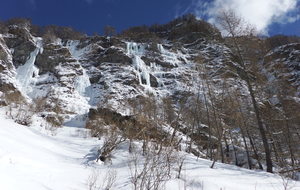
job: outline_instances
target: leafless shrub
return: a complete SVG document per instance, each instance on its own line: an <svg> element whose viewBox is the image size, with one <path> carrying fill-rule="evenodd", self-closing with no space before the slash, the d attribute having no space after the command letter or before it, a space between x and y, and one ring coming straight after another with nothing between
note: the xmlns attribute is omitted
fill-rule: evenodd
<svg viewBox="0 0 300 190"><path fill-rule="evenodd" d="M55 31L53 31L49 29L42 35L42 36L44 40L45 43L50 43L54 42L57 38L57 37L54 32Z"/></svg>
<svg viewBox="0 0 300 190"><path fill-rule="evenodd" d="M6 21L5 24L8 26L12 25L16 25L22 27L30 27L32 23L31 19L27 18L14 17L16 18L12 18Z"/></svg>
<svg viewBox="0 0 300 190"><path fill-rule="evenodd" d="M51 99L48 103L48 99L45 97L41 98L38 98L33 100L33 101L35 105L35 113L40 114L45 119L49 126L47 128L53 131L57 128L61 127L64 121L64 119L61 114L63 112L60 106L59 105L59 100L57 99ZM51 102L52 106L51 106L49 102Z"/></svg>
<svg viewBox="0 0 300 190"><path fill-rule="evenodd" d="M113 186L116 180L117 176L117 172L115 170L111 170L111 168L107 173L102 184L103 184L104 190L108 190L112 189Z"/></svg>
<svg viewBox="0 0 300 190"><path fill-rule="evenodd" d="M91 135L91 136L96 137L102 138L100 137L105 136L109 133L109 126L105 124L105 123L102 118L98 117L100 118L88 119L86 123L86 128L89 129L90 129Z"/></svg>
<svg viewBox="0 0 300 190"><path fill-rule="evenodd" d="M116 130L113 130L105 139L102 147L98 150L99 154L99 155L96 161L97 163L100 160L104 162L110 161L112 151L120 144L125 141L125 138L124 138L118 134Z"/></svg>
<svg viewBox="0 0 300 190"><path fill-rule="evenodd" d="M4 34L8 32L8 28L3 21L0 21L0 33Z"/></svg>
<svg viewBox="0 0 300 190"><path fill-rule="evenodd" d="M62 116L58 115L60 114L56 114L50 115L50 114L45 117L47 118L45 118L48 123L53 127L58 128L62 126L63 120Z"/></svg>
<svg viewBox="0 0 300 190"><path fill-rule="evenodd" d="M34 107L34 105L24 102L20 104L13 104L15 103L9 104L8 108L6 112L6 115L12 119L17 123L22 125L29 126L32 122L32 118Z"/></svg>
<svg viewBox="0 0 300 190"><path fill-rule="evenodd" d="M184 164L185 159L185 155L181 155L177 157L176 162L177 166L177 170L178 172L176 177L179 179L181 178L181 175Z"/></svg>
<svg viewBox="0 0 300 190"><path fill-rule="evenodd" d="M52 34L51 35L61 39L64 40L79 40L84 37L84 34L80 33L82 32L77 31L70 27L60 26L50 25L43 27L43 31L44 35L48 34Z"/></svg>
<svg viewBox="0 0 300 190"><path fill-rule="evenodd" d="M117 174L115 170L109 169L104 178L100 178L100 174L99 171L95 170L93 170L91 174L88 177L87 182L88 190L111 190L115 182L116 182Z"/></svg>
<svg viewBox="0 0 300 190"><path fill-rule="evenodd" d="M293 174L293 172L287 172L283 174L282 172L281 176L280 174L282 187L277 188L279 189L288 190L293 190L295 186L295 182L296 181L292 180Z"/></svg>
<svg viewBox="0 0 300 190"><path fill-rule="evenodd" d="M105 36L109 36L110 37L115 35L116 34L116 30L113 26L107 25L106 25L103 30L104 30L104 34Z"/></svg>
<svg viewBox="0 0 300 190"><path fill-rule="evenodd" d="M87 182L88 190L96 190L97 188L97 182L99 178L99 174L98 171L94 170L92 172L88 177Z"/></svg>
<svg viewBox="0 0 300 190"><path fill-rule="evenodd" d="M176 162L176 155L171 147L163 147L162 145L159 147L155 147L155 145L149 145L146 154L142 156L141 152L135 151L131 154L131 159L128 164L131 174L131 181L134 190L157 190L164 189L165 183L167 181L171 178L171 172Z"/></svg>
<svg viewBox="0 0 300 190"><path fill-rule="evenodd" d="M9 91L4 91L4 94L2 95L4 100L7 105L16 103L17 104L22 104L26 101L25 100L20 91L16 90L7 90ZM9 85L1 84L1 88L13 88L13 87Z"/></svg>

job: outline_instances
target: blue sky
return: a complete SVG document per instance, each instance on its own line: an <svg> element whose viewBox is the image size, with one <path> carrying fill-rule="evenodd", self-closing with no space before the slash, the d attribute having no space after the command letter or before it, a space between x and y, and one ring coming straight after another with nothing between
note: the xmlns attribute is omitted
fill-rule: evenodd
<svg viewBox="0 0 300 190"><path fill-rule="evenodd" d="M157 23L165 23L180 15L191 12L202 18L213 18L215 13L222 5L231 5L238 10L243 9L241 2L245 0L1 0L0 13L0 19L5 20L14 17L24 17L31 18L34 24L41 25L47 25L51 24L67 26L71 26L80 31L92 34L95 32L102 33L104 25L112 25L119 31L129 27L144 24L149 25ZM296 35L300 35L300 23L299 0L259 0L260 1L270 1L270 4L266 4L263 10L255 18L244 15L253 18L251 22L257 22L258 27L260 27L270 35L279 34ZM274 5L273 1L285 1L290 4L284 9L282 5L278 6ZM271 12L276 16L268 15L264 15L264 11ZM247 0L254 3L258 0ZM265 18L269 16L267 20L260 19ZM247 7L252 7L248 3ZM282 15L277 15L279 11ZM292 10L290 6L294 6Z"/></svg>

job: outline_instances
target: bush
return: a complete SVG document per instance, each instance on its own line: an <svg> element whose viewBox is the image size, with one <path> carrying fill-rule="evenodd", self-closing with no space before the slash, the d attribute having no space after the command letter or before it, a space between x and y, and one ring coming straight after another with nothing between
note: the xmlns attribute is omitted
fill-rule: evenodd
<svg viewBox="0 0 300 190"><path fill-rule="evenodd" d="M47 26L45 26L42 31L44 37L45 35L50 35L55 36L63 40L79 40L85 36L83 33L77 31L70 27L61 26L49 25Z"/></svg>
<svg viewBox="0 0 300 190"><path fill-rule="evenodd" d="M129 161L128 165L131 175L131 181L134 190L157 190L164 189L165 184L172 176L172 172L175 168L178 162L178 153L174 152L173 147L163 147L162 144L158 145L152 144L146 146L146 153L142 155L141 153L136 150L134 150ZM159 146L159 148L156 147Z"/></svg>
<svg viewBox="0 0 300 190"><path fill-rule="evenodd" d="M17 123L23 125L28 126L32 124L32 118L34 107L31 103L31 105L26 103L18 104L13 103L9 105L6 114L8 116L12 119Z"/></svg>
<svg viewBox="0 0 300 190"><path fill-rule="evenodd" d="M107 135L104 141L103 146L98 150L99 154L97 159L96 162L98 162L98 160L102 160L100 161L105 162L110 161L111 157L111 154L114 149L117 148L118 145L125 141L125 138L121 136L117 133L117 129L113 130L112 130L108 136Z"/></svg>
<svg viewBox="0 0 300 190"><path fill-rule="evenodd" d="M277 47L291 43L300 43L300 37L294 36L277 35L266 39L266 45L268 49L272 49Z"/></svg>
<svg viewBox="0 0 300 190"><path fill-rule="evenodd" d="M12 18L6 21L5 24L8 26L16 25L23 28L30 28L32 24L32 23L31 19L27 18L23 18L15 17L17 18Z"/></svg>
<svg viewBox="0 0 300 190"><path fill-rule="evenodd" d="M48 129L53 130L57 128L61 127L64 121L64 118L60 115L62 111L59 106L58 104L58 100L56 99L52 99L51 102L54 102L54 107L50 105L49 106L48 99L45 97L41 98L38 98L34 100L35 107L34 112L40 114L42 113L42 117L46 120L49 126Z"/></svg>
<svg viewBox="0 0 300 190"><path fill-rule="evenodd" d="M5 22L0 21L0 33L3 34L7 33L8 32L8 28L5 24Z"/></svg>
<svg viewBox="0 0 300 190"><path fill-rule="evenodd" d="M215 27L208 23L202 20L198 20L193 14L188 14L177 18L174 20L166 24L162 25L160 25L156 24L149 27L149 31L154 33L158 36L162 38L167 38L171 40L177 39L184 36L191 34L195 34L196 33L201 34L202 37L209 37L219 39L221 38L221 35L219 31Z"/></svg>
<svg viewBox="0 0 300 190"><path fill-rule="evenodd" d="M142 42L157 41L159 39L156 35L156 34L150 31L148 26L144 25L142 26L140 26L132 27L123 31L122 32L120 36L127 39L128 40L132 40L136 42Z"/></svg>

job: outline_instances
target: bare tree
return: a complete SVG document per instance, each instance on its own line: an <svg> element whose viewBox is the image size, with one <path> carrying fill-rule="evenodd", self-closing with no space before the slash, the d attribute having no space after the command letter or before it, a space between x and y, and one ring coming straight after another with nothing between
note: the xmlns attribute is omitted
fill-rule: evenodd
<svg viewBox="0 0 300 190"><path fill-rule="evenodd" d="M104 30L104 35L110 37L116 35L116 30L113 26L107 25L106 25L103 30Z"/></svg>
<svg viewBox="0 0 300 190"><path fill-rule="evenodd" d="M267 172L273 172L273 166L271 156L271 151L269 146L267 137L265 129L262 121L261 116L253 87L246 63L247 59L246 58L246 52L243 52L240 46L239 39L240 36L249 36L253 35L255 30L240 17L236 15L233 11L222 11L218 18L218 22L220 26L226 33L231 39L233 48L237 56L239 66L242 70L243 74L243 78L246 82L254 110L259 130L263 143L264 149L267 168Z"/></svg>

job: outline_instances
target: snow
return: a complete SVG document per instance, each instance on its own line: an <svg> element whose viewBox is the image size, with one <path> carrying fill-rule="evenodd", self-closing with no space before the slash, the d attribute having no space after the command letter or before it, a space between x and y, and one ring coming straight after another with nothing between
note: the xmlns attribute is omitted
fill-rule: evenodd
<svg viewBox="0 0 300 190"><path fill-rule="evenodd" d="M80 163L85 160L80 156L87 154L90 147L96 145L93 139L86 141L82 138L72 138L72 141L68 140L68 136L72 136L75 132L65 127L64 131L67 135L60 133L55 138L44 134L35 129L17 125L11 121L6 120L1 117L0 144L0 189L10 190L25 189L37 190L48 189L79 189L84 189L82 184L85 182L85 178L88 174L89 170L84 164Z"/></svg>
<svg viewBox="0 0 300 190"><path fill-rule="evenodd" d="M116 181L112 189L125 190L132 189L130 182L130 172L128 166L128 158L130 158L128 151L128 147L126 143L121 146L113 153L112 164L95 163L97 149L104 141L89 137L87 129L72 127L65 127L59 128L54 136L48 131L44 129L43 124L37 117L32 127L27 127L19 125L10 120L5 118L3 109L0 109L0 189L7 190L21 190L25 189L36 190L47 190L51 189L56 190L65 189L84 190L88 189L88 180L96 172L99 176L99 183L102 183L106 175L110 171L115 171L117 176ZM198 159L192 155L185 155L185 161L182 173L182 179L177 179L173 176L171 180L166 183L166 190L173 190L182 189L217 190L223 189L234 190L270 190L283 189L283 182L282 178L276 175L260 171L253 171L226 164L217 163L215 169L208 168L212 162L204 159ZM300 182L289 181L293 190L300 190Z"/></svg>

